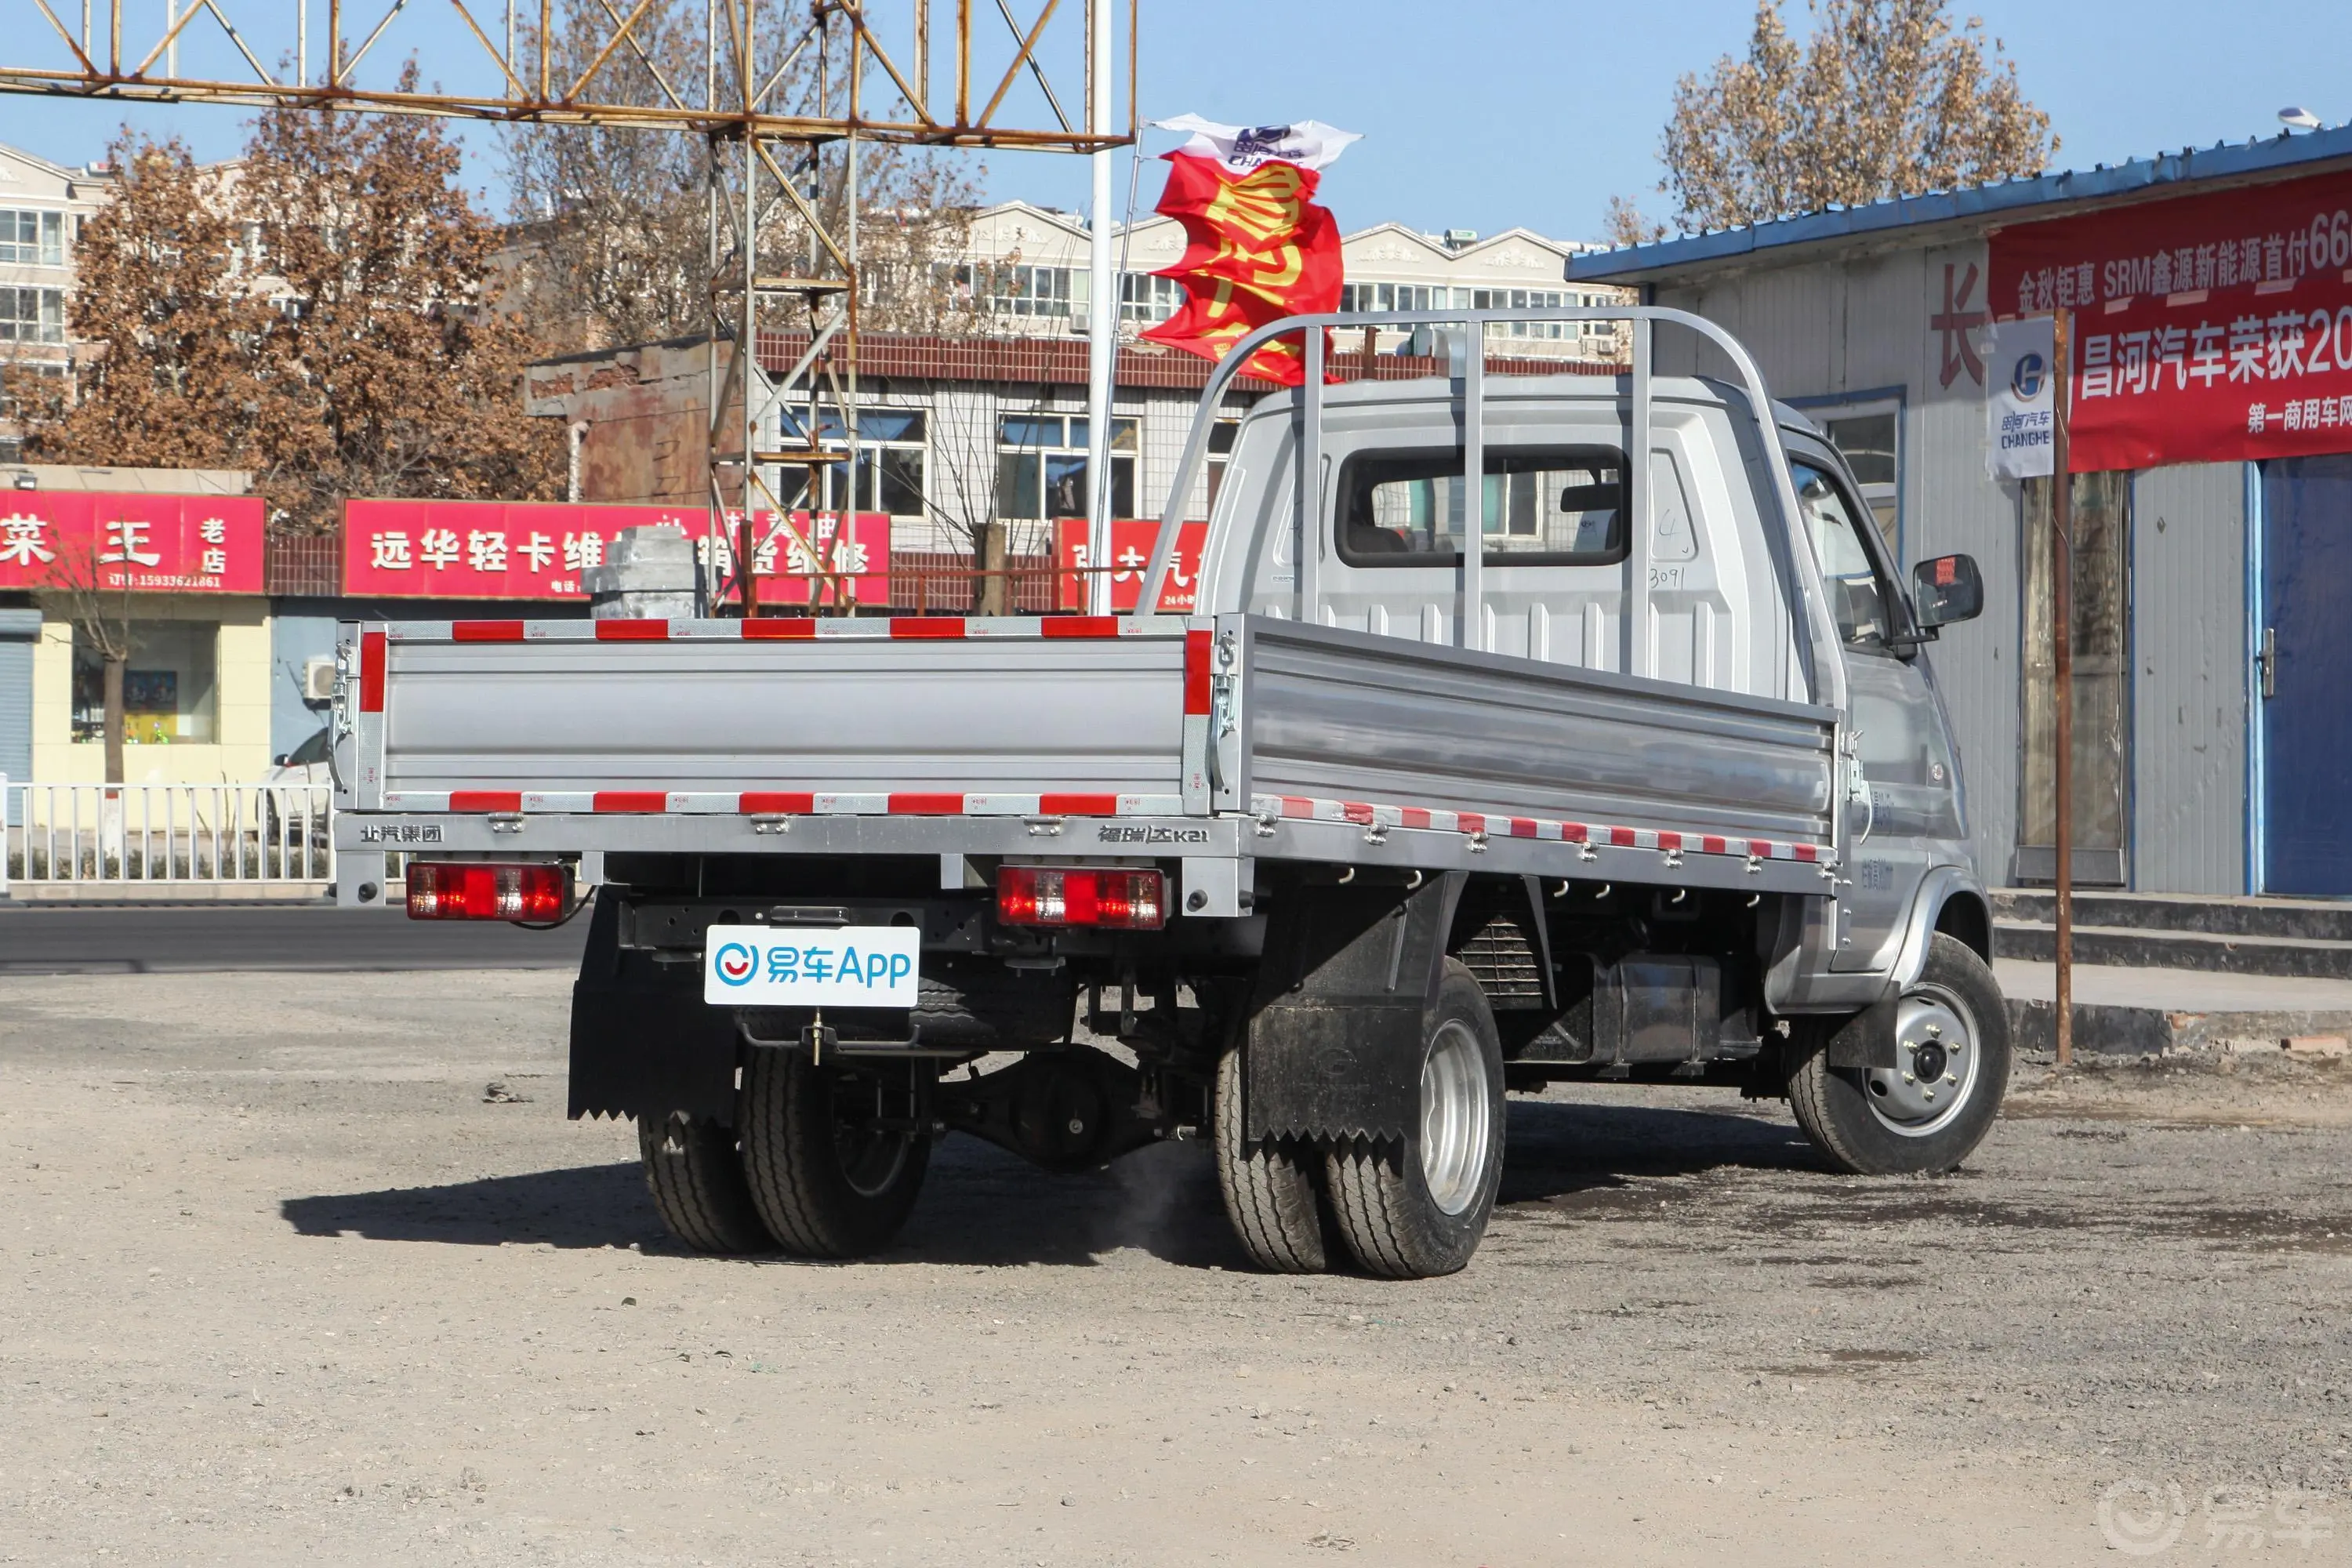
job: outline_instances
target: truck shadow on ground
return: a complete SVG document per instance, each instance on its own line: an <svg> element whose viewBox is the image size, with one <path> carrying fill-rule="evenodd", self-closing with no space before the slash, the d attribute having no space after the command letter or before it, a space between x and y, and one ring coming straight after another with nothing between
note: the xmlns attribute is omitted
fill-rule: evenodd
<svg viewBox="0 0 2352 1568"><path fill-rule="evenodd" d="M1045 1173L992 1146L954 1136L935 1148L924 1194L898 1242L875 1262L979 1266L1093 1266L1130 1249L1186 1268L1248 1268L1226 1224L1209 1152L1197 1141L1156 1145L1096 1171L1069 1175ZM428 1186L295 1197L281 1202L281 1215L299 1235L462 1246L540 1245L565 1248L640 1246L648 1253L681 1253L662 1227L635 1163L620 1162ZM1522 1101L1511 1104L1502 1204L1528 1203L1622 1184L1633 1177L1695 1173L1722 1167L1816 1173L1822 1167L1793 1126L1759 1117L1644 1106Z"/></svg>

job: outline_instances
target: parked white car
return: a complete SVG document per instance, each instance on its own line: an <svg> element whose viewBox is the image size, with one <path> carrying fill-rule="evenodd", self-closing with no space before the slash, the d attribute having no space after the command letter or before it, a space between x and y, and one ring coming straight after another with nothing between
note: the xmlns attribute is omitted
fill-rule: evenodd
<svg viewBox="0 0 2352 1568"><path fill-rule="evenodd" d="M328 811L333 782L329 756L331 731L324 726L293 751L278 756L264 776L266 840L271 844L299 843L304 833L317 847L325 846L329 826ZM291 836L280 827L287 821L294 825Z"/></svg>

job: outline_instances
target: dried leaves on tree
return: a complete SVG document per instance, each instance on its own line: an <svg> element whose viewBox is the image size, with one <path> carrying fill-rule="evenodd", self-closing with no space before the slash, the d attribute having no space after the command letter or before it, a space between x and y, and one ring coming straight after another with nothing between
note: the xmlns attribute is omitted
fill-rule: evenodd
<svg viewBox="0 0 2352 1568"><path fill-rule="evenodd" d="M518 379L538 343L495 300L498 231L459 186L460 153L435 121L416 117L358 115L286 108L257 121L239 181L238 207L259 225L265 261L280 305L263 346L274 416L264 439L259 486L303 528L330 527L346 496L542 500L558 494L562 458L560 429L523 414Z"/></svg>
<svg viewBox="0 0 2352 1568"><path fill-rule="evenodd" d="M121 138L113 150L121 175L111 201L84 225L69 318L72 337L90 347L77 366L78 398L36 407L27 422L27 455L63 463L250 469L278 529L311 532L331 527L346 497L550 499L561 493L562 432L523 415L518 382L538 342L496 303L498 230L458 185L459 152L429 120L284 109L257 120L242 161L199 169L181 145Z"/></svg>
<svg viewBox="0 0 2352 1568"><path fill-rule="evenodd" d="M231 216L218 170L199 168L181 143L135 142L127 133L110 147L111 164L120 172L110 201L85 220L77 244L75 285L67 318L72 339L95 348L77 363L78 400L68 403L59 384L12 370L13 388L26 407L26 453L33 460L160 468L242 468L265 396L264 379L253 346L267 329L269 307L242 282L241 226Z"/></svg>
<svg viewBox="0 0 2352 1568"><path fill-rule="evenodd" d="M1687 232L1744 225L1821 209L2038 174L2059 144L2049 133L2049 117L2023 97L2013 63L1975 17L1956 26L1942 0L1811 0L1814 34L1803 46L1789 36L1778 0L1759 0L1747 56L1721 58L1706 79L1687 74L1679 80L1662 152L1677 227ZM1612 201L1608 224L1619 243L1641 243L1664 233L1630 201Z"/></svg>

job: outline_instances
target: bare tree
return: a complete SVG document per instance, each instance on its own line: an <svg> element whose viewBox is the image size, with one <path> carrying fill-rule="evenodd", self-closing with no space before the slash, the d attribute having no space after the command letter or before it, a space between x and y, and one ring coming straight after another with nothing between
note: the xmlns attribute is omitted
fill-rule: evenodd
<svg viewBox="0 0 2352 1568"><path fill-rule="evenodd" d="M657 131L528 126L511 132L504 153L521 252L521 291L542 334L566 352L699 334L713 330L714 278L740 275L742 265L731 228L740 215L720 212L721 254L710 254L711 204L718 199L713 159L740 157L738 145ZM877 330L940 331L959 314L950 272L961 256L979 187L954 158L928 150L867 142L858 152L863 325ZM629 9L608 0L562 0L552 32L554 71L572 80L593 68L598 95L656 107L699 106L704 88L704 7L688 0L650 0L618 46L612 42ZM826 40L795 55L770 102L811 113L838 110L843 88L837 65L828 78L823 62L845 56L845 22L825 12ZM782 169L830 233L846 228L846 146L803 146ZM763 273L806 276L819 260L816 237L794 203L776 199L758 217L756 241Z"/></svg>
<svg viewBox="0 0 2352 1568"><path fill-rule="evenodd" d="M1954 26L1944 0L1807 0L1814 32L1805 46L1789 37L1779 0L1759 0L1747 57L1722 57L1706 79L1682 77L1661 149L1667 174L1657 188L1675 197L1675 225L1687 232L1755 223L1796 214L2039 173L2060 144L2049 132L2049 116L2026 100L2000 38L1988 39L1979 17ZM1664 234L1631 200L1612 200L1608 226L1620 243L1639 243Z"/></svg>
<svg viewBox="0 0 2352 1568"><path fill-rule="evenodd" d="M39 590L47 615L71 626L76 651L87 650L100 662L102 673L102 729L105 784L121 784L125 773L124 675L129 658L137 649L131 614L132 605L127 572L108 573L94 540L67 541L58 543Z"/></svg>

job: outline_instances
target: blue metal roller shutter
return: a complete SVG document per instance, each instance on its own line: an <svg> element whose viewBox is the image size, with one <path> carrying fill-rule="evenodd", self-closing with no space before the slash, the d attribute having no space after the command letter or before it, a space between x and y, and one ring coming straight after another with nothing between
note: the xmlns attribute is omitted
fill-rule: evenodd
<svg viewBox="0 0 2352 1568"><path fill-rule="evenodd" d="M26 781L31 773L33 656L42 624L40 612L30 609L0 609L0 773L12 782ZM12 792L8 804L8 824L18 826L20 796Z"/></svg>

